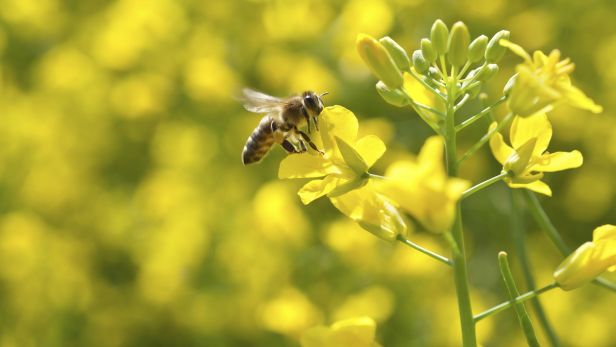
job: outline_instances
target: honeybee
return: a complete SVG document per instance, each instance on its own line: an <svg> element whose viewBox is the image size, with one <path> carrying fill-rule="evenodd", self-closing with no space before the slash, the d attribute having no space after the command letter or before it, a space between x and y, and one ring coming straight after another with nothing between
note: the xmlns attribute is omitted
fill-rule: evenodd
<svg viewBox="0 0 616 347"><path fill-rule="evenodd" d="M302 153L307 151L306 142L313 149L323 155L307 134L298 128L306 123L309 134L312 122L318 132L318 117L324 108L321 97L328 93L323 93L319 95L311 91L306 91L301 94L285 98L275 97L249 89L243 89L244 108L250 112L266 114L248 138L242 153L242 160L244 165L259 162L269 151L275 143L279 144L289 153Z"/></svg>

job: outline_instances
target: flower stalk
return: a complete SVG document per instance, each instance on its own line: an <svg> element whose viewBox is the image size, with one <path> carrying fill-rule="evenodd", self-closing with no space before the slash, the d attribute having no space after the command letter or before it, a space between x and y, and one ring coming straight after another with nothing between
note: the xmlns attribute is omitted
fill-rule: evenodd
<svg viewBox="0 0 616 347"><path fill-rule="evenodd" d="M518 296L511 300L504 302L489 309L474 316L474 322L476 323L485 318L492 315L502 311L511 307L515 304L520 303L525 301L536 297L546 292L558 287L556 283L552 283L539 289L532 291L526 293Z"/></svg>

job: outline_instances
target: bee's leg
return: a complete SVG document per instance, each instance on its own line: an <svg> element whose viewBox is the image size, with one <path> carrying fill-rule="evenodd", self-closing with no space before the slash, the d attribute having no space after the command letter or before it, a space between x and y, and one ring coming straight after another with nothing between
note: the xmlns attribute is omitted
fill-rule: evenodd
<svg viewBox="0 0 616 347"><path fill-rule="evenodd" d="M304 141L308 142L311 148L318 152L322 155L324 155L324 152L318 149L318 147L314 144L309 136L301 130L295 129L296 132L301 136Z"/></svg>
<svg viewBox="0 0 616 347"><path fill-rule="evenodd" d="M304 116L307 124L308 132L309 134L311 131L311 125L310 118L307 113L304 113Z"/></svg>
<svg viewBox="0 0 616 347"><path fill-rule="evenodd" d="M294 145L287 139L285 139L281 144L282 147L289 153L293 154L297 153L301 153L302 152L297 149L296 149Z"/></svg>
<svg viewBox="0 0 616 347"><path fill-rule="evenodd" d="M318 123L318 119L317 117L313 117L312 119L314 123L316 131L318 132L319 130Z"/></svg>

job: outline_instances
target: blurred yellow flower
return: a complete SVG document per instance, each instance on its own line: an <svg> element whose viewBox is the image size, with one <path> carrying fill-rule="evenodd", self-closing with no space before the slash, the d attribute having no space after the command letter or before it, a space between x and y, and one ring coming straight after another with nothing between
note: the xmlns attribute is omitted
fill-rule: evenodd
<svg viewBox="0 0 616 347"><path fill-rule="evenodd" d="M553 273L554 278L560 287L565 290L572 290L592 280L607 270L611 272L616 271L616 225L604 225L596 228L593 232L593 241L584 243L563 261Z"/></svg>
<svg viewBox="0 0 616 347"><path fill-rule="evenodd" d="M376 324L372 318L366 317L358 317L337 322L328 327L320 325L307 330L301 337L301 347L377 347L381 345L374 341L375 336Z"/></svg>
<svg viewBox="0 0 616 347"><path fill-rule="evenodd" d="M504 180L511 188L525 188L548 196L552 194L550 187L545 183L541 181L544 172L551 172L580 167L583 162L582 154L578 151L550 153L546 151L552 136L552 127L545 113L538 113L528 117L515 117L510 130L510 138L513 148L506 144L501 133L496 133L490 140L490 145L493 155L503 166L503 170L510 173ZM494 129L498 124L492 123L489 130Z"/></svg>
<svg viewBox="0 0 616 347"><path fill-rule="evenodd" d="M358 120L352 112L341 106L326 107L319 117L320 137L315 137L314 142L324 151L324 155L289 155L281 162L278 175L280 179L291 178L317 178L305 184L298 193L303 203L307 204L322 196L327 195L339 210L357 222L364 228L382 238L393 240L398 234L406 232L407 228L404 221L393 204L385 197L377 193L373 185L369 181L367 171L385 152L385 145L377 136L369 135L357 140Z"/></svg>
<svg viewBox="0 0 616 347"><path fill-rule="evenodd" d="M585 95L581 90L571 84L570 75L574 69L574 65L569 58L560 61L560 51L554 49L547 57L542 51L535 51L532 58L522 47L507 40L501 39L500 43L525 60L516 66L517 77L511 89L508 103L509 107L517 116L529 116L535 113L549 110L557 102L563 102L577 108L588 110L594 113L601 113L603 108Z"/></svg>
<svg viewBox="0 0 616 347"><path fill-rule="evenodd" d="M437 232L445 231L452 225L455 212L455 207L464 190L470 187L470 182L459 178L451 178L447 176L443 162L443 139L439 136L434 136L427 139L416 161L402 160L393 163L386 171L386 178L379 182L379 190L389 197L423 224L427 229Z"/></svg>

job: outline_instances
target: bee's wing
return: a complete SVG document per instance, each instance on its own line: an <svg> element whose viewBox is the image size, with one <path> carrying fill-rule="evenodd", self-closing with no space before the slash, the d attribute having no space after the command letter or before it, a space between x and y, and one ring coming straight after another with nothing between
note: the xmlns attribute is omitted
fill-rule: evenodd
<svg viewBox="0 0 616 347"><path fill-rule="evenodd" d="M253 90L247 88L243 90L243 94L244 108L250 112L261 113L266 113L279 112L284 104L285 103L284 99L279 98L275 97Z"/></svg>

